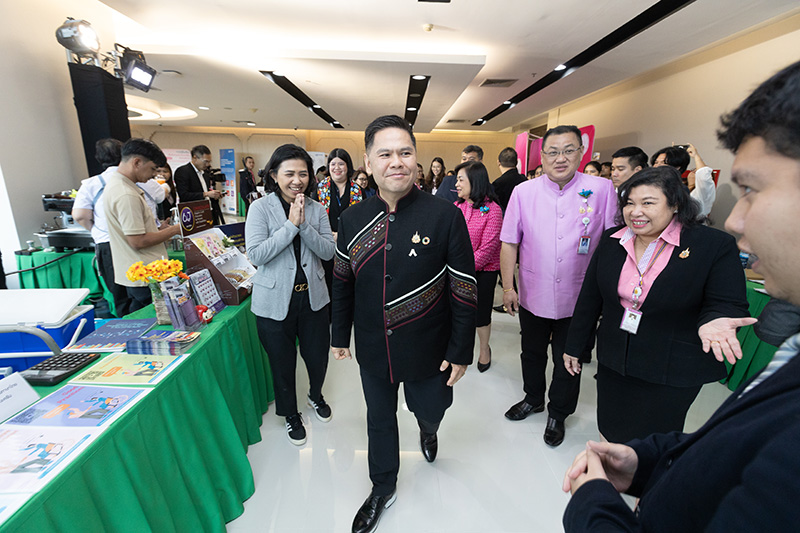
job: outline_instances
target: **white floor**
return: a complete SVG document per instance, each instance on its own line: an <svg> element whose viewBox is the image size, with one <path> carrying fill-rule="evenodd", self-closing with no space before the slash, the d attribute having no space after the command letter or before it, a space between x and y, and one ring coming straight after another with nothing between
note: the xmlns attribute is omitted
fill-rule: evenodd
<svg viewBox="0 0 800 533"><path fill-rule="evenodd" d="M417 425L412 414L401 406L398 415L400 428L401 464L395 504L384 513L378 532L453 533L562 532L561 519L569 497L560 490L563 473L588 439L597 439L595 379L596 363L584 367L578 410L566 423L566 438L562 445L552 450L541 440L547 413L532 415L522 422L510 422L502 414L522 397L519 355L519 326L516 318L494 312L492 337L493 359L491 368L481 375L473 365L455 388L455 402L448 411L439 432L439 453L435 463L427 464L419 450ZM297 448L286 437L283 421L271 410L265 414L261 431L263 440L250 448L248 453L255 477L256 492L245 504L245 514L227 525L229 533L258 532L349 532L356 511L370 492L366 453L367 443L364 402L356 361L330 361L324 394L333 410L333 419L327 424L319 422L303 401L308 383L302 363L298 364L298 395L308 434L308 443ZM717 383L706 385L690 411L686 429L690 431L700 426L729 394L727 388Z"/></svg>

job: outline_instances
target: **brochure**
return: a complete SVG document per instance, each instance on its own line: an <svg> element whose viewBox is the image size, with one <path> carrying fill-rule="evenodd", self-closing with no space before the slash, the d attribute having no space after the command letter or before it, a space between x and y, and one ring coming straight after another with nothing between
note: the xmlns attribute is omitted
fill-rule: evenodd
<svg viewBox="0 0 800 533"><path fill-rule="evenodd" d="M159 382L176 367L182 362L182 357L174 355L149 355L127 354L113 354L106 357L91 368L71 379L70 383L102 384L111 385L151 385Z"/></svg>
<svg viewBox="0 0 800 533"><path fill-rule="evenodd" d="M181 355L187 352L190 347L200 338L200 332L180 331L173 331L157 330L146 334L141 337L134 339L130 339L126 344L126 351L131 354Z"/></svg>
<svg viewBox="0 0 800 533"><path fill-rule="evenodd" d="M47 396L8 420L6 424L33 426L89 427L101 426L138 401L150 389L71 385L67 385Z"/></svg>
<svg viewBox="0 0 800 533"><path fill-rule="evenodd" d="M156 317L146 319L116 319L110 320L92 333L81 339L75 344L62 350L69 353L88 352L118 352L124 350L127 339L138 337L152 328L156 323Z"/></svg>

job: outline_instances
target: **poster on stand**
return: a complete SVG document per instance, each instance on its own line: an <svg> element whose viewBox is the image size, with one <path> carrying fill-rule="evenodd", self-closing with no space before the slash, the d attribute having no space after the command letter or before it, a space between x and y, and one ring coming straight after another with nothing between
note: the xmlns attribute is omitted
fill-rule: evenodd
<svg viewBox="0 0 800 533"><path fill-rule="evenodd" d="M221 209L224 214L238 215L238 187L236 167L235 154L233 149L220 149L220 171L224 174L226 179L222 187L222 196L220 200Z"/></svg>

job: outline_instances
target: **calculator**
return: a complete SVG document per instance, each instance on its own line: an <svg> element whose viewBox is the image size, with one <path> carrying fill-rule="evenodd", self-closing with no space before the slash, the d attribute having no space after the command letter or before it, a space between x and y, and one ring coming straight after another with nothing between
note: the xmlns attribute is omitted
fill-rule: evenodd
<svg viewBox="0 0 800 533"><path fill-rule="evenodd" d="M86 366L100 359L101 354L95 353L63 353L59 355L55 355L19 373L31 384L34 385L54 385L64 380Z"/></svg>

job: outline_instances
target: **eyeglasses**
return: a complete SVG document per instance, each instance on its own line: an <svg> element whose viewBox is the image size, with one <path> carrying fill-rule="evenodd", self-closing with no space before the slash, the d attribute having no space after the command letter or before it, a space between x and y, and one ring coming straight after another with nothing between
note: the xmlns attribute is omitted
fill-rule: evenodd
<svg viewBox="0 0 800 533"><path fill-rule="evenodd" d="M543 155L550 159L554 159L563 154L566 158L570 158L574 155L579 152L581 147L577 148L578 149L572 148L567 149L560 151L552 150L547 152L543 151L542 152Z"/></svg>

